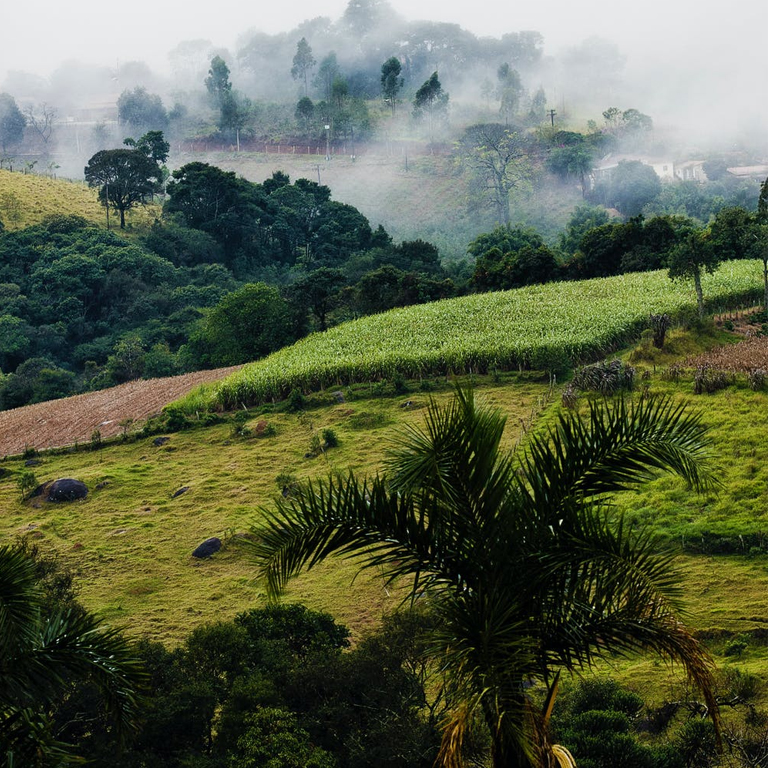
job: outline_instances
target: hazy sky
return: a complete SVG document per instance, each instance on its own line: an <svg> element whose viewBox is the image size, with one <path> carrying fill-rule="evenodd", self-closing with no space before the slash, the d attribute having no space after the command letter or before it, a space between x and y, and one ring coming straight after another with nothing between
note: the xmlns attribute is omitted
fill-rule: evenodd
<svg viewBox="0 0 768 768"><path fill-rule="evenodd" d="M63 60L74 59L113 66L118 61L144 59L154 68L166 68L166 53L182 40L205 38L222 47L232 47L240 34L252 27L272 33L292 28L303 19L324 15L336 20L343 12L348 0L284 0L277 2L230 0L205 1L197 0L134 0L126 4L93 0L3 0L0 18L4 32L0 44L0 83L11 68L47 75ZM739 70L753 64L761 67L765 32L768 28L768 2L764 0L649 0L528 0L514 3L495 0L392 0L392 5L407 19L427 18L459 23L477 34L498 36L504 32L534 29L544 34L547 53L596 33L615 41L633 58L670 60L705 54L704 60L720 59Z"/></svg>
<svg viewBox="0 0 768 768"><path fill-rule="evenodd" d="M651 113L660 125L676 125L676 130L717 133L748 129L756 136L768 135L768 70L764 62L765 33L768 29L768 0L584 0L390 0L395 9L408 20L425 19L458 23L476 34L498 37L505 32L535 30L544 34L546 54L552 55L595 34L616 43L626 57L625 94L631 105ZM9 70L22 70L46 76L68 58L111 67L133 60L143 60L160 75L168 72L168 52L183 40L208 39L216 46L236 51L238 38L252 28L271 33L290 30L305 19L328 15L334 21L341 17L349 0L215 0L133 0L128 4L91 0L0 0L0 23L4 32L0 41L0 88Z"/></svg>

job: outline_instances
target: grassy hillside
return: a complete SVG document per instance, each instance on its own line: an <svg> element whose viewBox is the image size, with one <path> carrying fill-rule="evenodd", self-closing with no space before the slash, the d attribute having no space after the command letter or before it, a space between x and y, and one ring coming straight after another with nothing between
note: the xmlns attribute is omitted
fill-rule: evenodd
<svg viewBox="0 0 768 768"><path fill-rule="evenodd" d="M670 281L663 271L651 273L633 273L605 279L531 286L521 289L451 299L370 316L313 335L248 366L227 379L192 393L180 403L187 413L219 407L229 408L285 397L295 386L309 391L346 382L371 381L401 375L415 377L439 374L532 368L558 370L576 360L598 356L627 342L645 327L649 313L676 314L695 305L692 289L684 283ZM760 293L759 263L743 261L724 264L715 275L705 276L704 295L712 306L731 306Z"/></svg>
<svg viewBox="0 0 768 768"><path fill-rule="evenodd" d="M78 215L98 226L105 225L105 212L98 200L97 191L83 183L9 171L0 169L0 218L9 231L35 225L51 214ZM127 227L146 228L160 212L158 206L139 207L126 214ZM112 220L112 226L119 225L119 221Z"/></svg>

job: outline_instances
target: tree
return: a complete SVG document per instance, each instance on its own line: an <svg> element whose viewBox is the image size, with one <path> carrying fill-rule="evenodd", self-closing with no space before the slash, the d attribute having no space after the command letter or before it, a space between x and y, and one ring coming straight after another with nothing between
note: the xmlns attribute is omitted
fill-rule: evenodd
<svg viewBox="0 0 768 768"><path fill-rule="evenodd" d="M86 182L92 187L100 187L99 198L105 207L112 206L120 215L120 228L125 229L125 213L139 204L145 204L150 201L163 177L162 171L158 164L139 149L114 149L100 151L91 157L84 171Z"/></svg>
<svg viewBox="0 0 768 768"><path fill-rule="evenodd" d="M308 72L314 67L316 62L312 54L312 50L305 37L302 37L297 44L297 48L296 53L293 58L293 65L291 69L291 75L294 80L299 80L303 81L304 91L304 97L308 97Z"/></svg>
<svg viewBox="0 0 768 768"><path fill-rule="evenodd" d="M0 144L3 154L6 154L10 146L20 143L23 138L26 120L15 100L10 94L4 93L0 93Z"/></svg>
<svg viewBox="0 0 768 768"><path fill-rule="evenodd" d="M304 95L298 102L295 111L295 117L302 125L305 135L309 135L311 122L314 115L315 108L311 99Z"/></svg>
<svg viewBox="0 0 768 768"><path fill-rule="evenodd" d="M227 366L253 361L295 340L291 330L289 307L276 288L260 283L246 285L224 297L218 305L207 312L199 327L192 335L190 342L192 346L199 349L200 362L212 366Z"/></svg>
<svg viewBox="0 0 768 768"><path fill-rule="evenodd" d="M132 130L137 132L150 130L155 131L161 131L167 127L169 119L168 114L159 95L148 93L145 88L140 86L130 90L126 90L122 92L117 101L118 111L118 119L121 124L129 126Z"/></svg>
<svg viewBox="0 0 768 768"><path fill-rule="evenodd" d="M439 765L460 765L462 744L476 716L483 718L490 736L494 767L541 766L550 749L546 726L561 671L580 670L611 654L645 649L682 664L693 683L700 687L712 717L717 720L710 655L682 623L677 612L678 588L670 555L659 554L651 535L635 532L611 511L610 494L635 486L658 470L677 473L698 490L713 482L706 458L709 443L701 418L666 400L644 399L634 404L591 405L585 422L574 413L562 413L546 437L534 437L519 462L499 449L505 422L500 412L477 406L471 391L459 390L449 407L429 406L424 429L408 428L392 453L385 474L363 482L353 475L305 484L255 526L251 553L270 596L277 597L290 577L336 553L359 558L363 567L374 567L391 580L404 577L412 600L427 594L437 618L431 649L447 678L445 691L453 710L445 722ZM529 694L531 683L543 685L547 696L540 712Z"/></svg>
<svg viewBox="0 0 768 768"><path fill-rule="evenodd" d="M634 216L640 213L644 205L653 200L661 191L662 187L660 179L652 167L644 164L639 161L627 161L621 160L612 172L608 182L599 184L596 190L596 194L607 207L615 207L623 214L627 216Z"/></svg>
<svg viewBox="0 0 768 768"><path fill-rule="evenodd" d="M586 141L581 140L574 143L561 145L553 148L547 162L547 166L550 171L562 178L575 177L579 179L582 193L582 197L586 197L587 183L587 175L592 168L594 150Z"/></svg>
<svg viewBox="0 0 768 768"><path fill-rule="evenodd" d="M60 765L73 760L73 747L56 739L51 727L51 709L70 693L74 680L89 680L103 692L117 736L125 736L133 730L138 719L137 691L143 681L142 669L131 648L115 629L103 629L92 615L60 606L48 607L37 579L35 562L23 551L7 545L0 547L0 693L0 753L8 766Z"/></svg>
<svg viewBox="0 0 768 768"><path fill-rule="evenodd" d="M498 123L470 125L464 132L458 142L458 151L461 158L469 167L473 174L473 185L478 196L486 202L495 213L497 221L502 224L508 224L510 220L510 196L512 191L528 183L532 175L532 168L529 159L529 143L525 136Z"/></svg>
<svg viewBox="0 0 768 768"><path fill-rule="evenodd" d="M768 177L762 184L758 200L758 204L756 216L757 225L756 240L757 251L763 264L764 290L764 310L768 314Z"/></svg>
<svg viewBox="0 0 768 768"><path fill-rule="evenodd" d="M421 117L425 112L428 117L430 143L433 139L433 126L435 117L446 113L449 99L449 95L443 91L436 70L422 85L416 92L413 104L415 117Z"/></svg>
<svg viewBox="0 0 768 768"><path fill-rule="evenodd" d="M325 101L330 102L333 95L332 90L334 81L340 73L336 53L332 51L321 61L316 75L313 82L314 86L319 89Z"/></svg>
<svg viewBox="0 0 768 768"><path fill-rule="evenodd" d="M708 231L697 228L690 224L687 233L681 234L679 243L669 254L668 273L670 278L693 279L696 293L699 319L703 319L705 312L701 280L701 276L704 271L711 273L715 272L721 261L721 255L713 248Z"/></svg>
<svg viewBox="0 0 768 768"><path fill-rule="evenodd" d="M343 273L340 269L321 267L300 277L289 288L295 302L310 310L316 320L318 329L322 331L327 329L327 315L339 304L339 292L347 282Z"/></svg>
<svg viewBox="0 0 768 768"><path fill-rule="evenodd" d="M524 91L519 73L510 67L509 63L504 63L497 69L497 78L498 84L496 93L500 103L499 112L500 116L504 118L505 125L509 125L509 121L516 113L519 106L520 99Z"/></svg>
<svg viewBox="0 0 768 768"><path fill-rule="evenodd" d="M167 161L170 151L170 144L165 139L162 131L154 130L146 133L137 140L130 138L124 139L124 145L139 150L159 165L163 165Z"/></svg>
<svg viewBox="0 0 768 768"><path fill-rule="evenodd" d="M388 102L393 116L395 114L397 97L398 93L403 88L404 80L400 76L402 68L401 63L398 58L393 56L386 60L382 66L381 71L381 90L384 100Z"/></svg>
<svg viewBox="0 0 768 768"><path fill-rule="evenodd" d="M52 135L56 116L56 109L44 102L37 107L29 106L25 111L25 116L28 124L40 138L47 153L48 144Z"/></svg>

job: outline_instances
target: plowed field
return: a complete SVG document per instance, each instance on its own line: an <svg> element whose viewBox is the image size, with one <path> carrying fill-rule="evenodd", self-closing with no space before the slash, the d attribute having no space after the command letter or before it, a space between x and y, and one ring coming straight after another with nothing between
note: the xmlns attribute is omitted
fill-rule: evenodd
<svg viewBox="0 0 768 768"><path fill-rule="evenodd" d="M196 386L223 378L240 367L235 366L165 378L132 381L112 388L0 412L0 456L17 454L29 447L41 449L65 446L89 441L94 430L98 429L103 440L122 433L120 422L133 418L134 426L158 412L168 403L182 396Z"/></svg>

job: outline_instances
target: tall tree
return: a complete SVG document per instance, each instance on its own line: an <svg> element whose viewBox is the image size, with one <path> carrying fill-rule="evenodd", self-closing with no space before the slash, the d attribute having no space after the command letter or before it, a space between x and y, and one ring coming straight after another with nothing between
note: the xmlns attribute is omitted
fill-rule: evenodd
<svg viewBox="0 0 768 768"><path fill-rule="evenodd" d="M319 89L325 101L330 102L332 98L332 94L333 82L340 73L336 53L332 51L321 61L316 75L314 79L314 86Z"/></svg>
<svg viewBox="0 0 768 768"><path fill-rule="evenodd" d="M499 112L500 116L504 119L505 125L508 125L510 120L516 113L518 109L521 97L524 91L519 73L510 67L509 63L504 63L498 67L497 78L498 84L496 93L500 103Z"/></svg>
<svg viewBox="0 0 768 768"><path fill-rule="evenodd" d="M163 178L162 171L158 163L142 151L137 149L101 150L91 157L84 170L85 180L91 187L99 187L99 199L106 208L112 207L120 214L120 228L125 229L125 213L139 204L145 204L151 200Z"/></svg>
<svg viewBox="0 0 768 768"><path fill-rule="evenodd" d="M446 675L452 714L445 723L438 766L460 766L462 746L476 716L483 718L490 736L494 768L541 767L552 753L546 727L561 671L577 671L613 654L644 649L681 664L703 694L710 714L717 723L711 660L706 650L683 625L678 612L679 585L671 556L659 554L654 540L616 519L608 495L638 485L656 470L676 472L698 490L712 481L706 462L708 440L700 418L665 400L644 399L634 404L592 405L585 421L573 413L562 414L545 437L534 437L519 462L499 449L506 419L497 411L476 406L472 392L459 390L448 407L430 406L423 429L413 427L404 432L383 475L364 482L353 475L303 485L292 500L285 500L256 527L252 552L269 594L276 598L289 578L335 554L360 558L363 567L379 568L391 581L402 576L413 600L425 593L438 616L431 650ZM543 710L535 705L530 684L538 682L546 694Z"/></svg>
<svg viewBox="0 0 768 768"><path fill-rule="evenodd" d="M472 185L477 196L488 204L494 212L498 223L505 224L510 223L510 197L513 190L528 184L532 178L533 170L529 158L530 142L524 134L510 129L498 123L470 125L464 132L457 145L460 159L472 172Z"/></svg>
<svg viewBox="0 0 768 768"><path fill-rule="evenodd" d="M383 98L389 103L393 116L395 113L397 96L399 92L403 87L404 81L400 76L402 68L401 63L398 58L393 56L385 61L381 69L381 87Z"/></svg>
<svg viewBox="0 0 768 768"><path fill-rule="evenodd" d="M444 91L438 77L437 70L422 84L416 93L413 104L415 117L419 117L426 113L428 117L430 143L433 139L434 120L436 116L446 113L449 99L449 95Z"/></svg>
<svg viewBox="0 0 768 768"><path fill-rule="evenodd" d="M167 112L159 95L148 93L144 87L136 87L136 89L123 91L117 101L119 122L136 132L151 130L162 130L166 128L169 120Z"/></svg>
<svg viewBox="0 0 768 768"><path fill-rule="evenodd" d="M757 253L763 264L764 290L764 310L768 315L768 177L762 184L758 200L758 204L756 216L757 224L756 241Z"/></svg>
<svg viewBox="0 0 768 768"><path fill-rule="evenodd" d="M26 119L12 96L6 93L0 93L0 144L3 154L7 154L8 148L22 141L26 124Z"/></svg>
<svg viewBox="0 0 768 768"><path fill-rule="evenodd" d="M314 67L316 62L312 54L312 50L305 37L302 37L297 44L297 48L296 53L293 58L293 65L291 69L291 75L294 80L302 80L304 89L304 97L308 97L308 73Z"/></svg>
<svg viewBox="0 0 768 768"><path fill-rule="evenodd" d="M48 144L52 136L56 117L56 109L44 102L37 107L29 106L25 111L25 116L28 124L43 143L47 154Z"/></svg>
<svg viewBox="0 0 768 768"><path fill-rule="evenodd" d="M668 271L669 277L673 279L678 278L693 280L697 299L698 316L704 319L705 311L701 278L703 272L714 273L721 262L720 253L713 247L708 232L689 224L687 233L681 233L679 243L669 254Z"/></svg>

